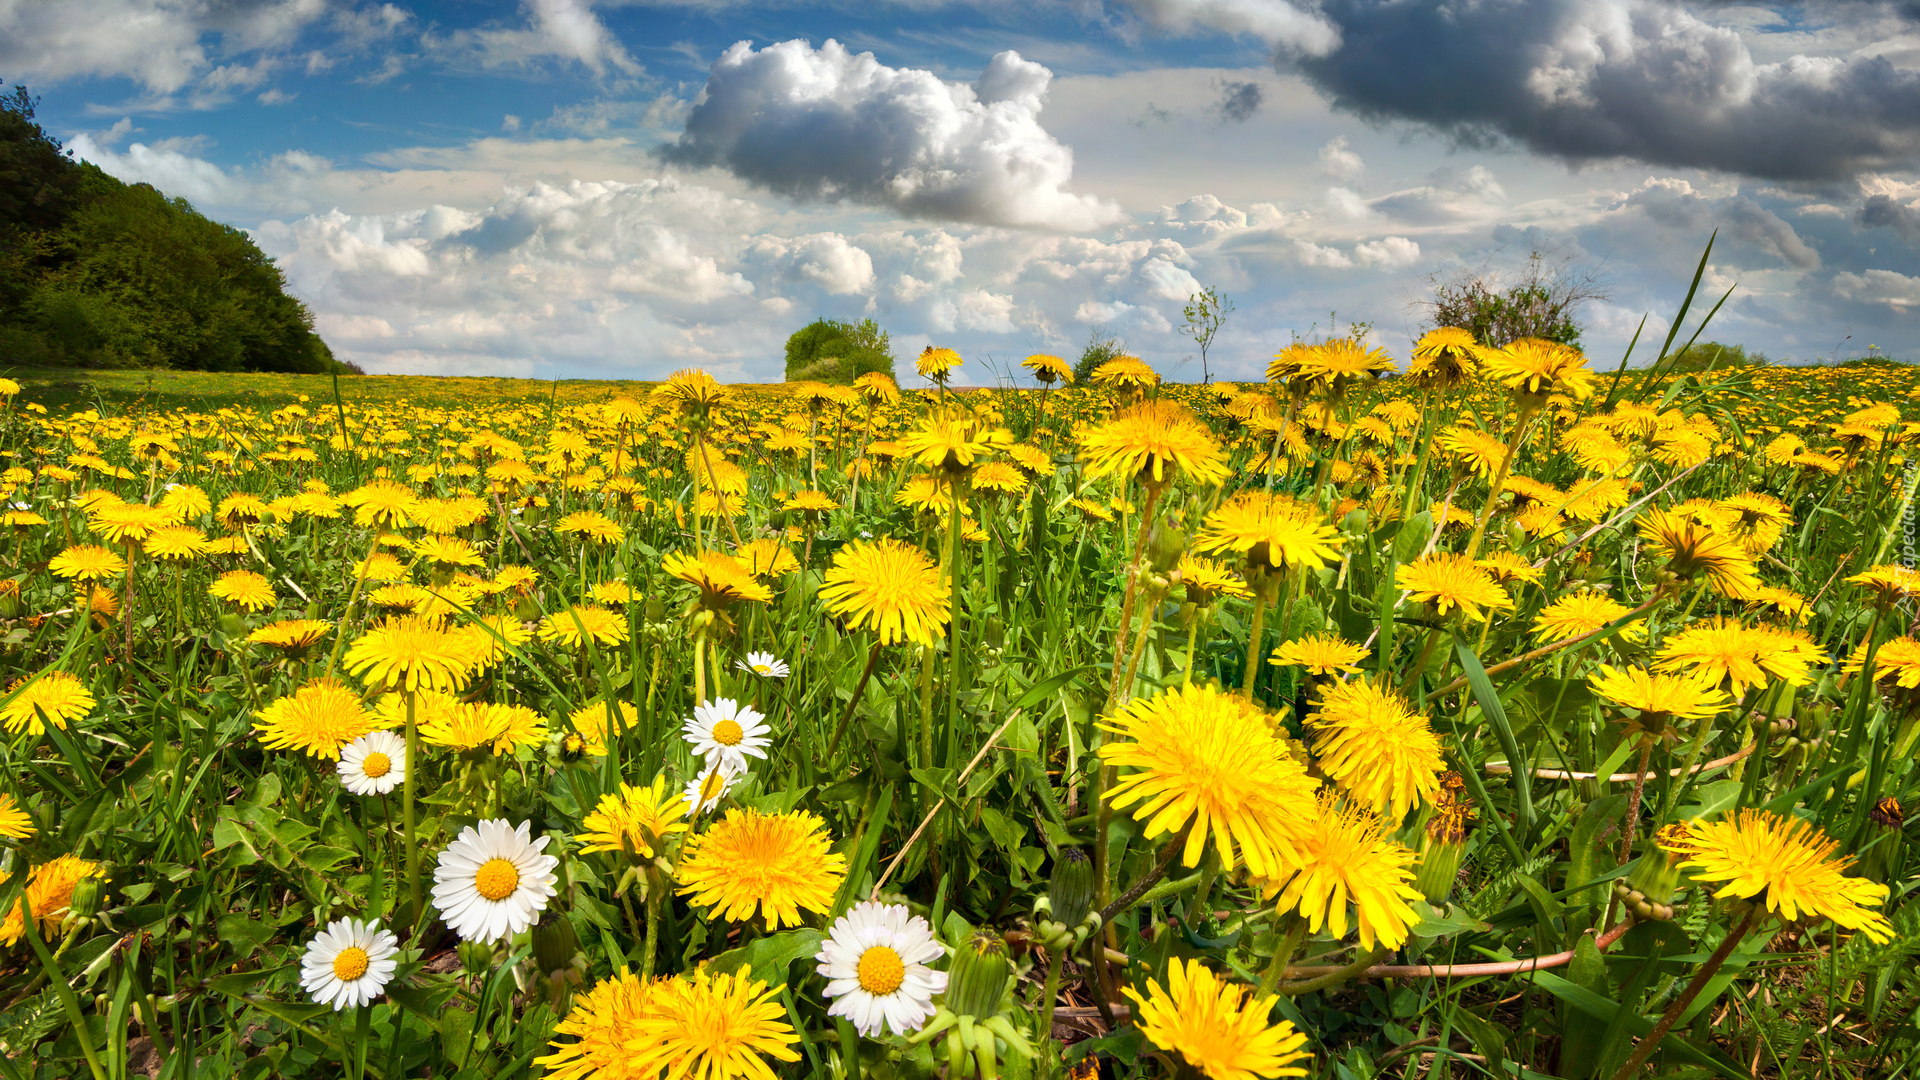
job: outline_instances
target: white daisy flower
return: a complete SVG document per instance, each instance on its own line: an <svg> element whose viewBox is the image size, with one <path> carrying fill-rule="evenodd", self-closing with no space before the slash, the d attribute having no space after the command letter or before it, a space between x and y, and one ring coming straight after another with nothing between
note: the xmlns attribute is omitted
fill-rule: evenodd
<svg viewBox="0 0 1920 1080"><path fill-rule="evenodd" d="M349 918L334 920L310 942L302 958L301 985L316 1003L331 1005L335 1011L368 1004L380 995L396 968L397 940L391 933L378 927L377 921L365 923Z"/></svg>
<svg viewBox="0 0 1920 1080"><path fill-rule="evenodd" d="M790 671L788 665L767 652L749 652L743 661L736 661L736 667L740 670L762 677L771 678L788 678Z"/></svg>
<svg viewBox="0 0 1920 1080"><path fill-rule="evenodd" d="M402 737L390 731L376 730L358 738L341 748L337 770L343 786L355 795L386 795L403 782L407 769L406 744Z"/></svg>
<svg viewBox="0 0 1920 1080"><path fill-rule="evenodd" d="M721 764L707 767L686 785L683 794L689 808L688 818L695 818L715 807L736 782L746 774Z"/></svg>
<svg viewBox="0 0 1920 1080"><path fill-rule="evenodd" d="M738 772L747 772L747 755L766 759L764 748L771 742L766 736L770 731L762 714L731 699L719 698L708 704L696 706L693 717L683 723L683 737L692 744L695 753L703 757L709 769L718 763Z"/></svg>
<svg viewBox="0 0 1920 1080"><path fill-rule="evenodd" d="M829 935L816 957L818 973L829 981L824 993L834 1000L827 1014L848 1019L862 1036L874 1038L885 1026L901 1036L919 1030L936 1011L930 1000L947 989L948 973L931 970L926 964L941 957L944 951L923 918L909 915L908 907L864 900L830 926Z"/></svg>
<svg viewBox="0 0 1920 1080"><path fill-rule="evenodd" d="M440 854L435 870L432 901L450 928L463 940L498 941L528 929L555 893L557 858L542 853L551 838L530 839L530 821L514 826L504 819L489 819L467 828Z"/></svg>

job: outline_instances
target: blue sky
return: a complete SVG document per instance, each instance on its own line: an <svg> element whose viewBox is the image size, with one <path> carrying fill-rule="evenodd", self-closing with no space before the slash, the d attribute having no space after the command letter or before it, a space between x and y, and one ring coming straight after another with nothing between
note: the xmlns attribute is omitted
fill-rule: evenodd
<svg viewBox="0 0 1920 1080"><path fill-rule="evenodd" d="M251 232L281 264L335 352L374 371L647 377L695 364L730 379L778 379L784 336L816 315L879 320L905 357L931 341L961 349L977 382L1035 350L1074 356L1093 332L1110 333L1173 378L1198 377L1179 311L1193 289L1218 286L1236 305L1211 355L1215 376L1252 379L1292 336L1358 321L1403 359L1434 276L1479 269L1510 275L1530 249L1600 272L1609 297L1586 307L1588 351L1611 367L1644 314L1661 335L1709 232L1720 230L1707 285L1736 291L1706 336L1793 358L1920 353L1920 20L1911 4L1845 0L1815 6L1613 0L1119 0L862 3L401 3L325 0L0 0L0 77L42 94L41 120L81 156L126 179L149 182Z"/></svg>

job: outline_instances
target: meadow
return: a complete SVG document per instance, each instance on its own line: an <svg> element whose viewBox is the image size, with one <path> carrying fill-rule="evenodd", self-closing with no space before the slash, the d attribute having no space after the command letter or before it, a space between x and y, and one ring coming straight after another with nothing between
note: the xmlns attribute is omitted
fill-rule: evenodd
<svg viewBox="0 0 1920 1080"><path fill-rule="evenodd" d="M1916 371L1905 367L1601 370L1573 349L1530 339L1493 350L1443 328L1401 360L1338 337L1281 350L1262 383L1174 385L1124 356L1078 387L1059 357L1027 360L1042 389L961 390L963 358L929 349L908 392L878 374L849 385L722 386L697 370L648 384L20 372L0 382L1 517L0 1074L8 1078L521 1077L648 1080L1400 1077L1909 1076L1920 1057L1920 906L1906 820L1919 792L1920 646L1913 635Z"/></svg>

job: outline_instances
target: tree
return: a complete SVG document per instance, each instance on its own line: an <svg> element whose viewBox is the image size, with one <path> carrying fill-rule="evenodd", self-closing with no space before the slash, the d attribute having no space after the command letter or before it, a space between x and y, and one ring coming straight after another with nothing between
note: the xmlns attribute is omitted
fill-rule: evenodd
<svg viewBox="0 0 1920 1080"><path fill-rule="evenodd" d="M338 363L313 329L312 313L286 291L283 273L242 230L211 221L182 199L171 199L145 184L128 185L70 156L33 119L37 100L18 84L0 98L0 361L119 367L167 367L216 371L278 371L316 373L358 370Z"/></svg>
<svg viewBox="0 0 1920 1080"><path fill-rule="evenodd" d="M1084 385L1095 369L1124 352L1125 344L1123 339L1108 332L1104 326L1097 326L1090 331L1089 341L1075 365L1073 372L1075 385Z"/></svg>
<svg viewBox="0 0 1920 1080"><path fill-rule="evenodd" d="M1209 286L1191 295L1183 310L1184 322L1180 331L1194 341L1199 353L1203 371L1203 384L1210 383L1210 370L1208 364L1208 352L1211 344L1226 319L1234 310L1233 302L1221 295L1216 288Z"/></svg>
<svg viewBox="0 0 1920 1080"><path fill-rule="evenodd" d="M1509 284L1486 263L1477 270L1463 268L1445 276L1431 276L1432 298L1417 304L1427 312L1423 329L1451 326L1468 330L1483 344L1496 347L1531 336L1577 347L1582 333L1578 318L1580 307L1588 301L1609 299L1610 292L1598 267L1578 261L1572 256L1538 248L1531 250Z"/></svg>
<svg viewBox="0 0 1920 1080"><path fill-rule="evenodd" d="M785 378L789 381L808 380L849 385L860 375L875 371L893 375L895 360L891 350L889 334L870 318L855 323L819 318L791 335L786 344Z"/></svg>

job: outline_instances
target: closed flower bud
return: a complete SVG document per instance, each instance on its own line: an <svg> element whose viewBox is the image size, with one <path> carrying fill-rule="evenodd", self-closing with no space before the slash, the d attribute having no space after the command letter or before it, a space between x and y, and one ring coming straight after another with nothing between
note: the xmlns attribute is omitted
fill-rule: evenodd
<svg viewBox="0 0 1920 1080"><path fill-rule="evenodd" d="M544 976L549 977L570 969L578 950L578 938L569 918L559 912L549 912L547 918L532 930L533 954L537 970Z"/></svg>
<svg viewBox="0 0 1920 1080"><path fill-rule="evenodd" d="M1414 886L1431 904L1444 904L1454 888L1464 856L1469 821L1473 805L1471 800L1453 795L1450 790L1443 789L1436 801L1433 814L1422 833L1421 860L1415 876Z"/></svg>
<svg viewBox="0 0 1920 1080"><path fill-rule="evenodd" d="M81 919L91 918L99 911L102 897L105 890L105 881L97 874L90 874L79 879L75 886L70 899L69 910L74 917Z"/></svg>
<svg viewBox="0 0 1920 1080"><path fill-rule="evenodd" d="M1062 848L1055 861L1047 895L1052 906L1054 919L1071 929L1078 926L1091 910L1095 895L1093 866L1086 854L1078 848Z"/></svg>
<svg viewBox="0 0 1920 1080"><path fill-rule="evenodd" d="M956 947L951 966L946 1005L956 1016L986 1018L997 1014L1011 975L1011 968L1005 943L997 934L976 930Z"/></svg>

